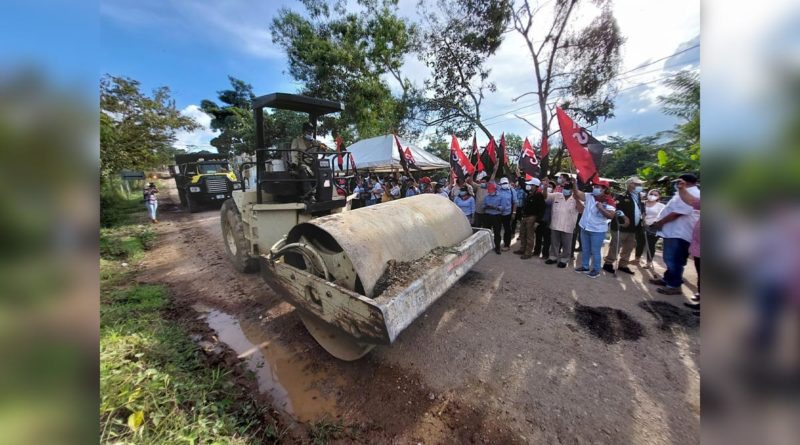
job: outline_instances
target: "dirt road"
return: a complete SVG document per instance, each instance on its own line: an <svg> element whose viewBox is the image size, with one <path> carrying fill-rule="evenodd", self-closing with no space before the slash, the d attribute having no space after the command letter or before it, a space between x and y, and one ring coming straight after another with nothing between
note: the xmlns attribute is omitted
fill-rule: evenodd
<svg viewBox="0 0 800 445"><path fill-rule="evenodd" d="M662 296L641 275L602 276L594 281L569 269L558 269L537 259L523 260L509 252L488 254L477 266L402 334L393 346L377 348L361 361L346 363L332 358L309 336L296 314L255 275L239 275L225 260L216 209L191 215L168 203L162 210L159 242L144 263L139 281L167 283L179 307L196 312L218 335L202 345L214 349L216 340L232 348L255 374L261 392L281 411L289 423L302 424L328 419L352 426L354 441L377 443L699 443L699 319L682 307L682 298ZM695 274L687 267L688 291L694 288Z"/></svg>

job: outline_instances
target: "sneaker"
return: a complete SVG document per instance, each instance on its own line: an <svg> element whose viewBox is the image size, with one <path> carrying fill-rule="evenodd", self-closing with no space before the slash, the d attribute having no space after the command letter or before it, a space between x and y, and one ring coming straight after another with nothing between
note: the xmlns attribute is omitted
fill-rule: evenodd
<svg viewBox="0 0 800 445"><path fill-rule="evenodd" d="M644 268L649 270L653 270L653 266L652 262L647 262L644 266Z"/></svg>
<svg viewBox="0 0 800 445"><path fill-rule="evenodd" d="M690 298L691 301L695 303L698 303L700 300L700 293L694 293Z"/></svg>
<svg viewBox="0 0 800 445"><path fill-rule="evenodd" d="M586 275L590 278L596 278L600 275L600 271L599 270L595 270L590 272Z"/></svg>
<svg viewBox="0 0 800 445"><path fill-rule="evenodd" d="M574 269L575 272L578 273L587 273L591 270L587 268L581 266Z"/></svg>
<svg viewBox="0 0 800 445"><path fill-rule="evenodd" d="M659 278L654 278L649 280L649 283L654 285L661 286L666 286L666 282L663 279Z"/></svg>
<svg viewBox="0 0 800 445"><path fill-rule="evenodd" d="M512 252L514 253L512 254L521 255L525 252L522 250L516 250Z"/></svg>
<svg viewBox="0 0 800 445"><path fill-rule="evenodd" d="M628 267L626 266L622 267L619 267L618 270L619 270L628 274L629 274L633 275L634 273L635 272Z"/></svg>
<svg viewBox="0 0 800 445"><path fill-rule="evenodd" d="M549 265L554 264L558 261L550 259L549 259L547 259L544 263Z"/></svg>
<svg viewBox="0 0 800 445"><path fill-rule="evenodd" d="M565 263L559 262L557 265L558 268L566 268L567 264Z"/></svg>
<svg viewBox="0 0 800 445"><path fill-rule="evenodd" d="M605 271L609 273L614 274L615 272L614 268L612 264L604 264L602 268Z"/></svg>
<svg viewBox="0 0 800 445"><path fill-rule="evenodd" d="M684 302L684 306L693 310L698 311L700 310L700 303L694 303Z"/></svg>
<svg viewBox="0 0 800 445"><path fill-rule="evenodd" d="M668 287L664 286L666 287L661 287L657 289L657 293L658 292L665 295L681 295L683 291L679 288L674 288Z"/></svg>

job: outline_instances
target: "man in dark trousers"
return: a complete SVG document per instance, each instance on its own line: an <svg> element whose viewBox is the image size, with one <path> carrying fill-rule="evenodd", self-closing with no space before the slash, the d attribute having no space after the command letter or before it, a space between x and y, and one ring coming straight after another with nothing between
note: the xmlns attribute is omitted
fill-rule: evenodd
<svg viewBox="0 0 800 445"><path fill-rule="evenodd" d="M634 271L629 268L630 257L636 246L637 232L641 231L645 212L644 205L641 200L640 194L642 190L642 180L635 176L626 180L626 191L616 196L617 206L616 206L618 217L612 218L610 227L611 237L607 254L604 260L603 268L606 272L614 273L614 266L619 254L618 270L633 275Z"/></svg>
<svg viewBox="0 0 800 445"><path fill-rule="evenodd" d="M535 231L537 222L541 220L544 214L546 205L545 201L546 195L546 191L540 194L539 189L541 182L538 178L533 178L525 183L527 194L523 206L523 215L519 238L520 242L520 248L513 253L522 255L521 259L528 259L532 257L532 252L535 241Z"/></svg>
<svg viewBox="0 0 800 445"><path fill-rule="evenodd" d="M496 254L501 254L501 238L502 216L505 212L510 215L511 205L511 200L510 196L506 197L498 193L497 186L494 182L490 182L487 186L487 194L484 200L484 219L485 227L493 229L494 238L494 249Z"/></svg>

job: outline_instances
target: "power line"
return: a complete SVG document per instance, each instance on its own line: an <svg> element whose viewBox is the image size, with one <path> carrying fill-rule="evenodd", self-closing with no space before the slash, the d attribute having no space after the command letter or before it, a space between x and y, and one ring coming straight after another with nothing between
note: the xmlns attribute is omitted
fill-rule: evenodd
<svg viewBox="0 0 800 445"><path fill-rule="evenodd" d="M675 56L686 52L699 47L701 44L697 44L685 49L669 55L648 63L644 64L632 69L622 73L619 73L617 76L623 75L657 63L661 61Z"/></svg>

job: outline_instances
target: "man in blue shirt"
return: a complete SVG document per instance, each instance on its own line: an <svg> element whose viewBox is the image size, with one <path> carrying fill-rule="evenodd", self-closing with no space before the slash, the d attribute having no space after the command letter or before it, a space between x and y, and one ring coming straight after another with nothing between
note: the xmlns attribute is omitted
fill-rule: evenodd
<svg viewBox="0 0 800 445"><path fill-rule="evenodd" d="M405 195L405 197L409 197L414 196L420 194L420 190L417 188L415 180L413 178L409 178L407 182L407 187Z"/></svg>
<svg viewBox="0 0 800 445"><path fill-rule="evenodd" d="M511 228L512 216L515 206L515 201L514 192L511 187L508 178L504 177L500 179L500 186L497 194L503 199L504 210L501 216L501 221L503 233L503 245L502 250L507 252L510 248L510 245L513 232Z"/></svg>
<svg viewBox="0 0 800 445"><path fill-rule="evenodd" d="M498 193L497 186L494 182L489 182L487 186L487 194L484 200L484 215L486 226L492 228L494 235L494 249L496 254L501 254L501 245L500 247L501 236L502 214L506 213L510 214L510 209L511 203Z"/></svg>

